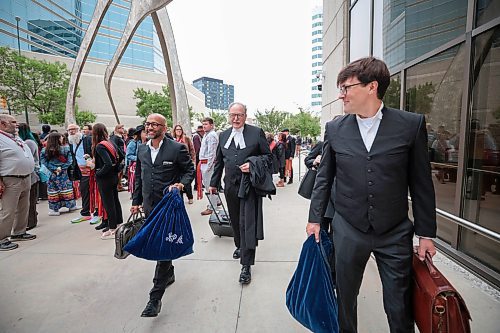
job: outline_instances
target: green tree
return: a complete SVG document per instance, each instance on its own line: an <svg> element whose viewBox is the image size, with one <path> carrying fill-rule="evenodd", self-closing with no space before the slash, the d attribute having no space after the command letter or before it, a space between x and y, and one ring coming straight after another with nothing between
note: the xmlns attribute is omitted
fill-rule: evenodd
<svg viewBox="0 0 500 333"><path fill-rule="evenodd" d="M320 121L320 117L315 115L311 112L299 107L299 113L291 115L284 124L284 126L287 126L292 134L296 135L298 134L303 137L308 136L313 138L318 136L321 132Z"/></svg>
<svg viewBox="0 0 500 333"><path fill-rule="evenodd" d="M433 100L433 96L435 92L434 86L432 82L426 82L425 84L411 87L406 90L406 102L405 109L408 111L417 113L422 114L428 114L431 110Z"/></svg>
<svg viewBox="0 0 500 333"><path fill-rule="evenodd" d="M5 96L13 112L17 114L24 112L25 107L31 112L36 112L41 122L56 124L63 124L64 118L66 97L70 74L65 65L58 62L54 63L32 59L22 56L6 47L0 47L0 95Z"/></svg>
<svg viewBox="0 0 500 333"><path fill-rule="evenodd" d="M75 108L76 116L76 120L77 124L81 127L86 124L90 124L95 122L96 118L96 115L91 112L86 110L82 111L78 111L78 107L76 104Z"/></svg>
<svg viewBox="0 0 500 333"><path fill-rule="evenodd" d="M500 120L500 107L496 108L493 112L493 116L496 120Z"/></svg>
<svg viewBox="0 0 500 333"><path fill-rule="evenodd" d="M395 77L397 78L391 78L389 87L388 88L384 96L383 101L385 106L399 109L400 107L400 98L401 84L399 75Z"/></svg>
<svg viewBox="0 0 500 333"><path fill-rule="evenodd" d="M271 110L266 109L262 112L258 110L255 112L255 117L260 127L266 132L272 133L276 133L281 130L282 130L285 123L290 117L290 115L288 112L276 110L274 106Z"/></svg>
<svg viewBox="0 0 500 333"><path fill-rule="evenodd" d="M209 113L208 117L212 118L214 121L215 129L218 130L223 130L227 129L230 125L228 121L226 111L212 110ZM194 114L191 119L193 119L193 118L199 122L203 122L201 121L206 117L205 114L201 113L194 113Z"/></svg>
<svg viewBox="0 0 500 333"><path fill-rule="evenodd" d="M161 92L152 92L148 90L141 88L137 88L134 92L134 99L138 100L136 104L137 108L136 114L141 117L145 120L149 114L158 113L164 116L167 120L167 124L170 128L172 125L172 110L171 101L168 89L166 86L163 86Z"/></svg>

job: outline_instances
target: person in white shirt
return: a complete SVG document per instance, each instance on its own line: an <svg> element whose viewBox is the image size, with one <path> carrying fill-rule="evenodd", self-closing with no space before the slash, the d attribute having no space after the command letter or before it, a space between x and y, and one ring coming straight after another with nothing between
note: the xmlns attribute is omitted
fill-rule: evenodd
<svg viewBox="0 0 500 333"><path fill-rule="evenodd" d="M10 115L0 114L0 251L9 251L17 248L18 244L12 242L32 240L37 236L26 233L28 221L30 192L31 186L31 175L35 168L35 164L32 152L28 145L16 136L17 122L15 118Z"/></svg>
<svg viewBox="0 0 500 333"><path fill-rule="evenodd" d="M217 148L219 141L218 136L214 129L214 122L212 118L207 117L202 120L203 129L205 133L202 139L199 154L199 162L197 172L201 177L202 183L207 190L210 185L210 181L212 177L214 169L214 164L216 156ZM207 198L209 202L207 209L201 212L201 215L208 215L212 214L212 204L215 208L217 204L217 194L207 194ZM198 199L201 199L202 193L201 184L198 184Z"/></svg>

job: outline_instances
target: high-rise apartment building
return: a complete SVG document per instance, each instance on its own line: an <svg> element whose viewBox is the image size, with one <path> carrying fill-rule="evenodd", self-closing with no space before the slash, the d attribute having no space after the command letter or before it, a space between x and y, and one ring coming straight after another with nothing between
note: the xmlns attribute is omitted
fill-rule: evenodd
<svg viewBox="0 0 500 333"><path fill-rule="evenodd" d="M322 6L317 6L313 8L312 17L312 62L311 66L312 70L311 75L311 109L317 111L321 111L322 99L322 94L320 86L322 82L322 64L323 26L323 13Z"/></svg>
<svg viewBox="0 0 500 333"><path fill-rule="evenodd" d="M193 86L205 94L205 106L209 109L223 110L227 110L230 104L234 102L234 85L223 84L223 80L206 77L202 77L193 81Z"/></svg>
<svg viewBox="0 0 500 333"><path fill-rule="evenodd" d="M69 0L49 1L5 0L0 2L0 45L14 49L18 47L17 40L16 17L20 18L19 23L19 37L21 50L67 57L75 58L88 25L91 21L97 0ZM115 0L111 4L99 30L87 60L93 62L108 63L114 54L127 21L131 2L124 0ZM155 42L156 36L151 18L149 16L140 24L119 65L131 67L135 69L165 72L163 58L155 55L162 54L159 44Z"/></svg>

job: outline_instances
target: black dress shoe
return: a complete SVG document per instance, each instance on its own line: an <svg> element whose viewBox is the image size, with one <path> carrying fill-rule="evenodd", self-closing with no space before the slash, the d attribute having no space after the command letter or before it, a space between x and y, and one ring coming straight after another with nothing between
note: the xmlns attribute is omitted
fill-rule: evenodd
<svg viewBox="0 0 500 333"><path fill-rule="evenodd" d="M240 248L236 248L236 249L233 253L233 259L239 259L241 255L241 253Z"/></svg>
<svg viewBox="0 0 500 333"><path fill-rule="evenodd" d="M159 313L161 310L161 302L162 301L153 299L154 300L150 300L147 304L141 315L141 317L156 317Z"/></svg>
<svg viewBox="0 0 500 333"><path fill-rule="evenodd" d="M94 228L96 229L94 230L100 230L105 228L108 227L108 223L106 222L102 222Z"/></svg>
<svg viewBox="0 0 500 333"><path fill-rule="evenodd" d="M242 268L241 273L239 278L239 282L242 284L249 284L251 280L251 272L250 265L243 265Z"/></svg>
<svg viewBox="0 0 500 333"><path fill-rule="evenodd" d="M286 183L290 185L291 184L293 184L293 179L291 179Z"/></svg>

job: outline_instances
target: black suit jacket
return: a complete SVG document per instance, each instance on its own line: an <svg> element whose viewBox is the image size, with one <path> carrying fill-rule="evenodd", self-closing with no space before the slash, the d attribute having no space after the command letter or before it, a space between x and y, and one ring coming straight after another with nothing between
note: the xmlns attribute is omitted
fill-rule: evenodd
<svg viewBox="0 0 500 333"><path fill-rule="evenodd" d="M124 156L125 154L125 141L122 137L118 135L112 134L109 138L118 148L123 154Z"/></svg>
<svg viewBox="0 0 500 333"><path fill-rule="evenodd" d="M93 157L92 148L92 136L90 135L86 136L83 136L82 139L82 143L84 151L84 154L88 154L89 156Z"/></svg>
<svg viewBox="0 0 500 333"><path fill-rule="evenodd" d="M436 237L435 197L427 148L427 136L424 116L399 110L384 107L382 111L383 115L376 137L370 151L367 152L358 127L355 115L345 115L326 123L323 153L311 199L309 218L310 222L321 223L331 192L332 182L336 179L334 202L336 211L349 223L358 229L365 232L372 228L376 234L381 234L388 231L404 220L408 218L408 189L412 198L415 233L420 236Z"/></svg>
<svg viewBox="0 0 500 333"><path fill-rule="evenodd" d="M285 159L289 159L290 157L294 157L295 155L296 146L296 142L295 138L290 135L289 135L286 140L286 146L285 155Z"/></svg>
<svg viewBox="0 0 500 333"><path fill-rule="evenodd" d="M153 164L151 157L151 151L148 145L139 145L137 156L135 176L136 177L133 198L133 205L142 205L147 216L152 211L154 207L163 197L163 192L169 185L180 182L186 186L190 185L194 177L195 172L193 163L185 145L164 137L160 150Z"/></svg>
<svg viewBox="0 0 500 333"><path fill-rule="evenodd" d="M317 156L322 154L323 147L323 143L322 141L318 141L315 146L314 146L306 157L305 156L304 162L307 168L310 169L313 167L313 163Z"/></svg>
<svg viewBox="0 0 500 333"><path fill-rule="evenodd" d="M236 185L239 186L242 173L239 166L245 163L248 157L252 156L267 155L269 159L269 163L271 163L271 152L264 133L262 129L245 123L243 133L246 149L237 149L233 140L227 149L224 147L232 131L232 127L221 133L219 137L219 143L217 149L214 170L210 183L210 187L217 187L220 183L224 169L225 173L224 182L226 186Z"/></svg>

